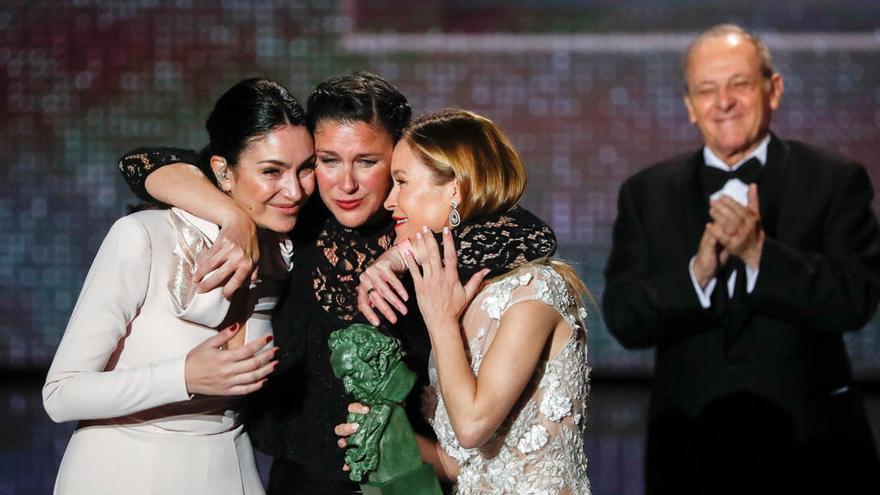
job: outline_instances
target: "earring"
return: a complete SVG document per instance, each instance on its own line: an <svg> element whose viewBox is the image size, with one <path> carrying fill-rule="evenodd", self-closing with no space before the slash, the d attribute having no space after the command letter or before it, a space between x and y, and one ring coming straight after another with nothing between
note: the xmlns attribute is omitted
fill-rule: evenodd
<svg viewBox="0 0 880 495"><path fill-rule="evenodd" d="M452 200L451 205L452 209L449 215L449 224L453 227L458 226L461 222L461 218L459 213L457 209L457 201Z"/></svg>
<svg viewBox="0 0 880 495"><path fill-rule="evenodd" d="M223 181L228 179L228 173L225 168L220 171L215 173L215 177L216 177L218 181Z"/></svg>

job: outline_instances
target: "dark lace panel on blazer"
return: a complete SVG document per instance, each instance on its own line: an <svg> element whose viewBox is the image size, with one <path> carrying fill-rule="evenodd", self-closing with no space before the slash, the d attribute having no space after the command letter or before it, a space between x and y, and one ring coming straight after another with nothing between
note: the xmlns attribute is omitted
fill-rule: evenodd
<svg viewBox="0 0 880 495"><path fill-rule="evenodd" d="M121 157L118 163L118 168L133 193L142 200L153 203L158 202L146 192L145 181L148 175L159 168L174 163L187 163L196 165L199 156L197 152L182 148L146 147L132 150Z"/></svg>
<svg viewBox="0 0 880 495"><path fill-rule="evenodd" d="M325 228L318 234L315 247L318 254L315 260L312 285L316 298L326 312L334 315L344 321L351 321L359 315L357 307L357 289L360 274L393 244L393 225L384 220L379 228L367 229L350 229L340 224L331 216L325 224Z"/></svg>

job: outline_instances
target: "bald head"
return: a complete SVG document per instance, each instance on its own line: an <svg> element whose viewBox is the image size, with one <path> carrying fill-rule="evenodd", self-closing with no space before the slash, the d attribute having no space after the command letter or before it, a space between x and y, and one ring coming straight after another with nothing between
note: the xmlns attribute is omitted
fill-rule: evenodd
<svg viewBox="0 0 880 495"><path fill-rule="evenodd" d="M692 62L694 53L704 46L706 42L727 38L730 43L735 43L739 41L744 41L752 45L757 53L761 66L761 75L768 81L774 73L771 56L767 47L757 36L734 24L719 24L701 33L689 45L682 60L683 79L685 84L685 91L688 91L688 77Z"/></svg>
<svg viewBox="0 0 880 495"><path fill-rule="evenodd" d="M703 33L689 47L685 61L685 75L686 87L684 98L690 121L698 127L709 150L728 165L734 165L756 148L767 134L772 114L779 106L783 90L783 83L781 75L774 73L769 65L769 55L763 44L755 37L735 26L722 25Z"/></svg>

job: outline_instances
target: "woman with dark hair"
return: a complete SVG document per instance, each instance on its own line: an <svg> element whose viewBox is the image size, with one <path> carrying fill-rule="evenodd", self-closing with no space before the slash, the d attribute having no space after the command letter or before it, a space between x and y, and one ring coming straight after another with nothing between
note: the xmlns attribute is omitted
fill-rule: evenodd
<svg viewBox="0 0 880 495"><path fill-rule="evenodd" d="M359 319L356 290L360 273L393 243L393 226L389 213L381 207L391 187L390 164L394 146L410 121L411 110L403 94L382 78L362 71L327 80L316 87L308 102L308 124L314 135L318 191L322 201L311 201L294 232L295 261L287 291L272 320L280 351L280 365L263 390L250 401L246 420L256 447L274 456L269 480L268 493L356 494L360 488L337 468L344 462L342 452L337 448L331 427L345 418L343 409L350 400L340 381L333 377L327 340L330 333ZM217 246L202 263L196 277L215 271L200 283L205 290L224 284L229 292L250 274L253 251L248 233L250 221L227 198L211 195L197 169L184 163L193 159L190 151L171 149L137 150L121 160L120 167L133 189L144 199L155 198L213 218L220 225L225 246ZM527 212L519 210L461 227L460 238L470 240L487 233L484 222L505 222L531 232L532 242L516 236L497 248L507 255L492 260L491 267L502 267L552 253L556 243L551 229ZM392 314L381 330L402 339L409 367L420 375L420 384L427 384L428 337L417 311L409 311L401 302L397 307L405 314L399 318ZM408 411L418 430L430 435L430 428L421 417L417 398L410 401ZM476 271L486 261L476 256L470 264L462 263L462 270Z"/></svg>
<svg viewBox="0 0 880 495"><path fill-rule="evenodd" d="M79 420L63 459L56 479L55 494L129 493L264 494L250 444L233 398L260 390L278 363L273 360L278 348L267 348L273 337L269 316L288 275L291 243L287 234L294 227L303 204L314 191L313 144L302 107L282 85L265 79L249 79L236 84L217 101L206 124L210 140L198 163L213 179L216 189L249 213L262 247L261 278L227 300L219 290L198 294L192 281L196 258L210 247L219 232L216 224L176 208L141 211L122 218L112 226L94 261L43 387L44 408L55 422Z"/></svg>

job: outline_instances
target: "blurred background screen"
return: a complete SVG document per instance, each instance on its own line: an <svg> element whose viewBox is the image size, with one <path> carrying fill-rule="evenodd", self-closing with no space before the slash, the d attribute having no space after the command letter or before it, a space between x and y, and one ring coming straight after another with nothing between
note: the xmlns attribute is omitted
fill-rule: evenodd
<svg viewBox="0 0 880 495"><path fill-rule="evenodd" d="M380 73L407 94L416 114L456 106L487 115L507 131L527 163L529 183L523 204L553 225L560 243L559 255L578 268L596 299L600 301L619 186L625 178L661 159L701 146L696 129L689 124L682 100L681 55L694 34L720 22L735 22L763 36L785 81L785 94L771 128L781 136L829 148L866 165L877 190L880 182L880 3L875 0L826 1L586 0L263 0L139 0L3 0L0 11L0 375L14 377L0 383L0 495L49 493L73 424L53 425L43 413L39 389L97 248L111 224L135 201L115 167L120 154L136 147L154 145L200 148L207 140L203 124L215 100L230 86L245 77L262 76L280 80L304 102L317 82L355 69ZM652 363L651 352L624 351L610 336L595 305L589 310L590 360L594 375L586 442L594 493L641 494L643 487L644 425ZM875 318L866 329L846 336L857 379L874 390L866 403L876 436L880 425L880 320Z"/></svg>
<svg viewBox="0 0 880 495"><path fill-rule="evenodd" d="M720 22L737 22L764 35L785 82L785 94L772 128L781 136L827 147L866 164L876 185L880 177L880 81L879 2L862 0L831 4L825 1L771 2L507 0L238 1L5 1L0 10L0 138L0 311L0 369L43 369L49 364L93 257L110 224L134 201L114 167L119 155L133 147L148 145L202 146L207 139L203 124L216 97L239 79L259 75L278 79L304 101L316 83L330 76L363 68L390 79L408 95L416 114L453 106L475 110L499 122L525 157L530 177L524 204L554 226L560 242L560 255L575 264L598 300L603 290L602 270L609 250L618 187L627 176L663 158L698 147L699 141L681 102L680 56L692 34ZM624 351L608 334L595 307L590 320L592 365L603 374L650 375L651 353ZM880 380L880 330L875 319L868 329L847 336L856 374L863 379Z"/></svg>

